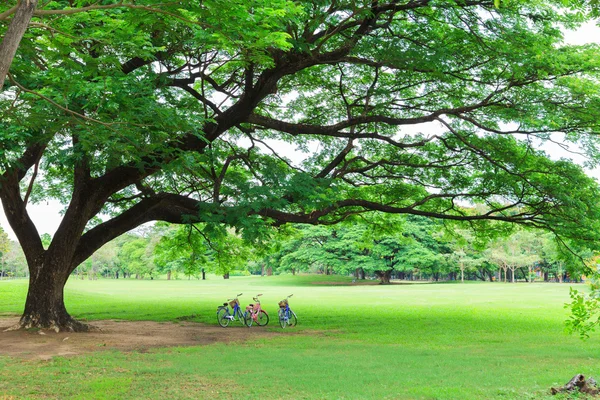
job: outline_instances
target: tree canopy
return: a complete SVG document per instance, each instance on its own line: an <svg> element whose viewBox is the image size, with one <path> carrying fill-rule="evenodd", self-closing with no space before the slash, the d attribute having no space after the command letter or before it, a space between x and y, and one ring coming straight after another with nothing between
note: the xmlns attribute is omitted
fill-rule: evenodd
<svg viewBox="0 0 600 400"><path fill-rule="evenodd" d="M288 223L332 224L369 211L418 215L484 225L489 221L504 221L548 229L565 238L587 242L598 238L598 185L578 166L567 160L552 161L538 146L563 134L564 143L576 143L590 156L596 156L599 103L597 73L600 62L597 45L571 46L562 44L562 27L574 27L586 19L577 2L520 0L499 3L491 0L445 1L296 1L278 0L188 1L184 3L58 0L38 6L14 58L0 102L0 197L8 220L25 252L29 267L41 272L32 276L22 325L81 329L64 309L62 289L70 273L104 244L143 223L156 220L178 223L202 223L235 227L244 238L265 237L270 226ZM27 202L57 197L65 206L64 219L46 250L26 210ZM5 33L12 8L0 5L0 33ZM466 212L465 204L482 204Z"/></svg>

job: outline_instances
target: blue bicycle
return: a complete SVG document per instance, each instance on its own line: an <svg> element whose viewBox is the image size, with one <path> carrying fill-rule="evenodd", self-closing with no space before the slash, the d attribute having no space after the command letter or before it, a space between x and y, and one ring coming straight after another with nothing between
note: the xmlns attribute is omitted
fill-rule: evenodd
<svg viewBox="0 0 600 400"><path fill-rule="evenodd" d="M238 297L244 293L241 293L236 296L236 298L230 299L221 306L217 307L217 319L220 326L224 328L228 326L230 322L236 319L244 325L246 325L246 320L244 315L241 309ZM230 313L229 305L232 309Z"/></svg>
<svg viewBox="0 0 600 400"><path fill-rule="evenodd" d="M280 326L284 329L286 326L293 327L297 325L297 317L295 313L290 309L288 299L294 295L292 294L279 302L279 309L278 314Z"/></svg>

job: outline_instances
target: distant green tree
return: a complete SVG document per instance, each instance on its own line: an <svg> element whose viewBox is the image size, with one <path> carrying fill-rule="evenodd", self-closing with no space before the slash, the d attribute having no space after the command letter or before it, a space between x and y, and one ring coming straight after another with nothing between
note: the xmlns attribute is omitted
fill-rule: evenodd
<svg viewBox="0 0 600 400"><path fill-rule="evenodd" d="M40 237L42 245L43 245L46 250L50 245L52 241L52 236L48 233L43 233Z"/></svg>
<svg viewBox="0 0 600 400"><path fill-rule="evenodd" d="M492 242L487 253L487 257L494 262L497 263L504 273L504 280L507 281L507 271L511 271L510 276L511 282L515 283L517 270L526 268L529 273L523 273L524 279L530 282L533 281L532 269L541 259L541 255L543 245L543 241L537 236L535 232L520 229L516 231L510 236L498 239Z"/></svg>
<svg viewBox="0 0 600 400"><path fill-rule="evenodd" d="M100 275L107 277L117 277L119 266L118 249L116 241L111 241L105 245L90 257L91 263L90 269L93 277Z"/></svg>
<svg viewBox="0 0 600 400"><path fill-rule="evenodd" d="M152 279L156 275L157 271L152 259L151 253L148 248L149 242L148 238L140 237L135 237L130 240L125 242L119 251L118 256L121 262L122 262L129 273L134 274L140 279L148 275Z"/></svg>
<svg viewBox="0 0 600 400"><path fill-rule="evenodd" d="M254 252L253 245L237 235L235 231L226 229L221 226L215 226L208 224L189 224L187 225L175 226L163 225L163 231L161 239L157 243L154 249L154 262L162 273L181 272L188 277L197 275L201 272L209 271L221 275L227 279L232 271L247 271L248 262L254 258Z"/></svg>
<svg viewBox="0 0 600 400"><path fill-rule="evenodd" d="M200 235L193 226L189 225L176 226L174 225L162 225L162 236L154 249L154 262L160 272L167 274L167 279L171 279L172 274L183 273L186 277L196 276L203 270L206 265L207 259L206 254L208 250L204 237Z"/></svg>
<svg viewBox="0 0 600 400"><path fill-rule="evenodd" d="M207 265L209 269L227 279L232 271L246 271L249 261L253 259L254 254L249 243L237 235L234 231L226 229L220 226L214 227L207 224L207 229L205 234L208 250L206 254L207 258Z"/></svg>
<svg viewBox="0 0 600 400"><path fill-rule="evenodd" d="M18 242L10 241L8 251L4 253L2 259L4 263L4 267L6 272L9 277L26 277L28 273L27 262L24 254Z"/></svg>
<svg viewBox="0 0 600 400"><path fill-rule="evenodd" d="M10 248L10 241L8 236L4 230L0 226L0 279L1 279L8 274L7 268L6 257L8 252Z"/></svg>
<svg viewBox="0 0 600 400"><path fill-rule="evenodd" d="M446 236L453 253L449 256L449 260L460 272L460 276L461 282L464 282L464 277L465 271L470 272L474 272L480 269L480 279L486 280L483 271L488 267L485 263L485 259L483 253L483 245L472 231L465 229L451 229Z"/></svg>
<svg viewBox="0 0 600 400"><path fill-rule="evenodd" d="M442 226L422 217L392 218L380 216L375 223L355 223L339 225L334 227L318 226L297 226L296 233L283 241L277 253L269 258L270 262L275 262L279 270L295 272L315 268L326 274L334 271L341 274L354 274L358 277L365 274L375 275L384 283L388 283L395 272L412 274L412 270L419 269L438 280L443 270L448 269L445 253L449 252L449 248L443 241L441 236L434 233Z"/></svg>

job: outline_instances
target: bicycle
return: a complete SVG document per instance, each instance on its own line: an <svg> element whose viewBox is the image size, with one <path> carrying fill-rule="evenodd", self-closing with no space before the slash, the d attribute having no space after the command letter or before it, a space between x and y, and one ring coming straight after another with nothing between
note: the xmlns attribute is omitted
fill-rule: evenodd
<svg viewBox="0 0 600 400"><path fill-rule="evenodd" d="M293 327L297 325L297 317L295 313L290 309L288 299L294 295L292 294L279 302L279 309L278 314L280 326L284 328L287 326Z"/></svg>
<svg viewBox="0 0 600 400"><path fill-rule="evenodd" d="M220 326L224 328L228 326L230 322L236 319L245 325L246 323L245 317L242 312L239 302L238 297L244 293L241 293L236 296L236 298L230 299L221 306L217 307L217 319ZM230 313L228 305L232 308L232 312Z"/></svg>
<svg viewBox="0 0 600 400"><path fill-rule="evenodd" d="M262 296L262 294L258 294L256 297L252 297L255 303L247 306L244 315L247 327L251 327L254 321L258 326L266 326L269 321L269 317L266 311L262 310L259 298L257 297Z"/></svg>

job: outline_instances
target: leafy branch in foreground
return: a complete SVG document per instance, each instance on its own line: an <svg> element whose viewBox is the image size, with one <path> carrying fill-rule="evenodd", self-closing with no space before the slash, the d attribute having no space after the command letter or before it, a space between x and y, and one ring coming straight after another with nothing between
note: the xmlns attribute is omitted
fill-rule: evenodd
<svg viewBox="0 0 600 400"><path fill-rule="evenodd" d="M583 339L589 338L591 333L595 331L600 322L600 301L597 293L587 294L572 288L570 290L571 303L565 304L565 308L570 310L570 314L569 319L565 322L567 331L572 334L577 333Z"/></svg>

